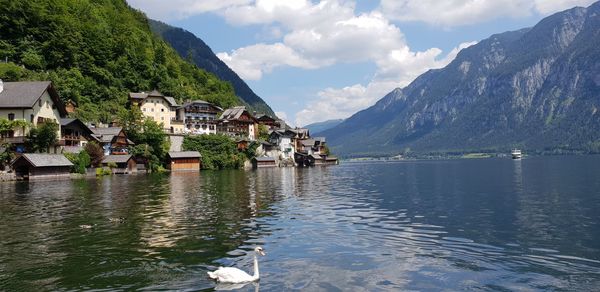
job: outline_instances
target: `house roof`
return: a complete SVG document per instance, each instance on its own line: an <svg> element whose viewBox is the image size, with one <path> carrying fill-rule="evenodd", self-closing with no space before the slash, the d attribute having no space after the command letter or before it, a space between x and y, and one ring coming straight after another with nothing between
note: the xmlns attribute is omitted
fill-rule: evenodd
<svg viewBox="0 0 600 292"><path fill-rule="evenodd" d="M245 112L247 112L245 106L239 106L227 109L221 114L220 119L229 120L236 120L240 118L243 114ZM251 116L249 112L247 114Z"/></svg>
<svg viewBox="0 0 600 292"><path fill-rule="evenodd" d="M85 132L86 135L89 135L95 138L97 138L93 136L94 133L90 128L78 119L72 118L61 118L60 121L61 127L65 127L69 125L74 124L76 125Z"/></svg>
<svg viewBox="0 0 600 292"><path fill-rule="evenodd" d="M132 155L108 155L107 157L106 155L102 161L102 163L127 163L132 157Z"/></svg>
<svg viewBox="0 0 600 292"><path fill-rule="evenodd" d="M184 108L185 107L192 105L208 105L213 107L219 111L223 111L223 109L222 108L215 105L209 102L202 100L193 100L195 101L190 101L183 104Z"/></svg>
<svg viewBox="0 0 600 292"><path fill-rule="evenodd" d="M324 137L314 137L313 139L318 142L323 143L327 142L326 141L326 138Z"/></svg>
<svg viewBox="0 0 600 292"><path fill-rule="evenodd" d="M261 115L260 115L256 117L258 120L265 121L274 121L272 122L276 121L276 119L268 115L264 114L263 114Z"/></svg>
<svg viewBox="0 0 600 292"><path fill-rule="evenodd" d="M163 94L156 90L151 91L153 92L147 93L143 92L139 93L129 93L130 100L131 99L143 100L150 96L157 97L161 97L166 100L169 104L170 106L175 107L179 106L176 101L173 97L164 96Z"/></svg>
<svg viewBox="0 0 600 292"><path fill-rule="evenodd" d="M304 139L306 140L301 140L301 144L304 146L310 146L310 147L314 146L315 142L315 140L313 139Z"/></svg>
<svg viewBox="0 0 600 292"><path fill-rule="evenodd" d="M165 96L164 98L169 102L170 106L174 107L178 107L179 106L176 101L173 97Z"/></svg>
<svg viewBox="0 0 600 292"><path fill-rule="evenodd" d="M197 151L181 151L179 152L169 152L168 155L171 158L201 158L201 154Z"/></svg>
<svg viewBox="0 0 600 292"><path fill-rule="evenodd" d="M313 154L309 155L309 156L316 160L325 160L324 158L319 155Z"/></svg>
<svg viewBox="0 0 600 292"><path fill-rule="evenodd" d="M275 162L275 158L271 157L255 157L254 159L259 162Z"/></svg>
<svg viewBox="0 0 600 292"><path fill-rule="evenodd" d="M35 103L47 90L61 116L66 116L67 113L64 105L60 99L55 89L50 81L28 81L26 82L3 82L3 89L0 93L0 108L29 108L33 107Z"/></svg>
<svg viewBox="0 0 600 292"><path fill-rule="evenodd" d="M102 128L93 128L91 129L97 139L102 142L112 142L114 136L118 136L122 129L121 127L109 127L105 128L101 127Z"/></svg>
<svg viewBox="0 0 600 292"><path fill-rule="evenodd" d="M276 130L271 133L271 135L275 135L280 136L291 138L295 136L296 134L290 130Z"/></svg>
<svg viewBox="0 0 600 292"><path fill-rule="evenodd" d="M35 167L41 167L64 166L74 166L64 155L60 154L43 154L31 153L27 153L14 160L12 164L13 164L20 160L24 159L28 162Z"/></svg>

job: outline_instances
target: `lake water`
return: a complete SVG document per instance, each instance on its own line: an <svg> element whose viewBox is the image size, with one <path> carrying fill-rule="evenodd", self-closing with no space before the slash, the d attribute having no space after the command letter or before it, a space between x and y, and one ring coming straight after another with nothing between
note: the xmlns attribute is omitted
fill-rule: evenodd
<svg viewBox="0 0 600 292"><path fill-rule="evenodd" d="M118 176L84 180L0 184L0 291L28 291L213 290L215 286L205 273L220 266L233 266L252 271L252 249L257 245L263 246L268 255L260 258L260 285L248 284L241 291L455 291L472 290L515 291L598 291L600 284L600 156L576 157L539 157L514 161L506 159L357 163L322 168L205 172L193 174ZM125 218L124 222L114 222L110 218Z"/></svg>

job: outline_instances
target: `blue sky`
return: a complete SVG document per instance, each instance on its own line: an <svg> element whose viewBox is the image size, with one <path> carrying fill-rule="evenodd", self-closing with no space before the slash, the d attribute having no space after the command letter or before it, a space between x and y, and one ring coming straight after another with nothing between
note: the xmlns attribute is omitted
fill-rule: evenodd
<svg viewBox="0 0 600 292"><path fill-rule="evenodd" d="M130 5L143 11L150 17L190 31L207 43L217 55L244 79L254 91L266 101L278 115L293 125L300 126L315 122L347 117L373 104L387 93L397 87L404 87L428 69L443 67L451 61L459 50L497 33L532 26L547 15L576 6L588 6L594 0L364 0L360 1L340 0L318 1L294 0L129 0Z"/></svg>

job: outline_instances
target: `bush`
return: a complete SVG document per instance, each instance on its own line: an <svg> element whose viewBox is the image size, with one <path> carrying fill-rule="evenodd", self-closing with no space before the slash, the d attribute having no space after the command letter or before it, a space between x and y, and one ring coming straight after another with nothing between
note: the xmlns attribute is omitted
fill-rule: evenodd
<svg viewBox="0 0 600 292"><path fill-rule="evenodd" d="M202 169L234 169L242 167L246 158L244 153L240 153L237 149L237 145L230 137L223 135L201 135L197 136L189 136L185 137L182 146L185 151L199 151L202 156Z"/></svg>

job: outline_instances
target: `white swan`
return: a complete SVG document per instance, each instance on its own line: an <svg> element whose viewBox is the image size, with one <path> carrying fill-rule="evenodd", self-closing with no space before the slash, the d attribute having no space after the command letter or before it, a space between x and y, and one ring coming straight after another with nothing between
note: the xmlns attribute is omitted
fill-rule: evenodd
<svg viewBox="0 0 600 292"><path fill-rule="evenodd" d="M255 252L254 257L254 275L252 276L245 272L239 269L231 267L219 267L216 271L212 272L208 272L209 277L219 282L224 283L244 283L258 281L260 276L259 273L257 254L264 256L265 254L262 247L259 246L254 249Z"/></svg>

